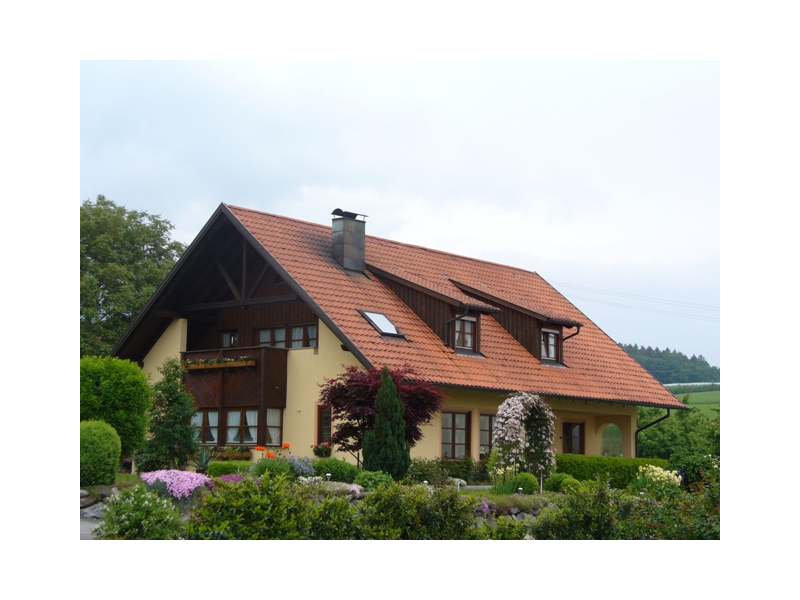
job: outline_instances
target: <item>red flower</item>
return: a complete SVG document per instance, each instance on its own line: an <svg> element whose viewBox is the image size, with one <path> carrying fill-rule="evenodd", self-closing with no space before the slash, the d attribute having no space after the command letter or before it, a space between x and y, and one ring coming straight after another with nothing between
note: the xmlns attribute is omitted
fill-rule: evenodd
<svg viewBox="0 0 800 600"><path fill-rule="evenodd" d="M267 452L267 457L271 459L273 459L275 458L275 454L271 452Z"/></svg>
<svg viewBox="0 0 800 600"><path fill-rule="evenodd" d="M290 444L289 443L286 443L282 444L282 446L284 449L288 449L290 448Z"/></svg>
<svg viewBox="0 0 800 600"><path fill-rule="evenodd" d="M255 450L260 451L266 451L266 447L264 446L257 446L256 445Z"/></svg>

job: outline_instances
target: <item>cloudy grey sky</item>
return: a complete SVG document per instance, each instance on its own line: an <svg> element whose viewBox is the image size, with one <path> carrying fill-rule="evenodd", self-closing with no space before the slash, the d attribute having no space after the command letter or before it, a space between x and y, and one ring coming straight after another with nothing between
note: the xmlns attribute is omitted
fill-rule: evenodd
<svg viewBox="0 0 800 600"><path fill-rule="evenodd" d="M720 366L720 65L715 61L540 62L536 61L162 62L83 62L80 69L80 201L102 194L124 207L160 215L175 225L174 237L188 244L222 201L327 225L336 207L369 215L366 228L370 234L520 267L540 273L614 340L704 356L712 365Z"/></svg>

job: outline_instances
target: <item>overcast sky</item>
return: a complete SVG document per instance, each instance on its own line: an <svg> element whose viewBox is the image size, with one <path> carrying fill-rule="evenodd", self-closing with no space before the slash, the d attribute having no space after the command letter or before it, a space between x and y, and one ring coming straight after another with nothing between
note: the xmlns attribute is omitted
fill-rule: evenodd
<svg viewBox="0 0 800 600"><path fill-rule="evenodd" d="M336 207L368 215L367 233L537 271L617 342L673 349L720 366L720 69L717 61L542 62L530 61L490 62L83 62L80 71L80 200L94 199L99 193L129 209L157 214L174 224L174 238L189 244L222 201L327 225Z"/></svg>

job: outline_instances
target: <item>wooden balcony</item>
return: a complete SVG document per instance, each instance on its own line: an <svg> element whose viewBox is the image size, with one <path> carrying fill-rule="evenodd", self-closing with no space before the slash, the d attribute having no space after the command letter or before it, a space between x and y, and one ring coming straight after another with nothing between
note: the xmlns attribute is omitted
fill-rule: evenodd
<svg viewBox="0 0 800 600"><path fill-rule="evenodd" d="M223 409L240 407L285 408L286 402L287 370L287 350L282 348L258 347L253 347L207 350L182 353L181 359L186 370L184 381L186 390L194 396L198 407Z"/></svg>

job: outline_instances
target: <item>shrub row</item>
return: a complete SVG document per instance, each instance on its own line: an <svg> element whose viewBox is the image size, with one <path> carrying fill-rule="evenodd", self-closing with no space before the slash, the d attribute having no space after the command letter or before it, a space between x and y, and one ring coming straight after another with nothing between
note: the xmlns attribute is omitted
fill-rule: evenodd
<svg viewBox="0 0 800 600"><path fill-rule="evenodd" d="M595 481L598 477L609 480L612 487L618 489L623 489L627 487L637 479L639 467L648 464L666 468L669 464L668 460L652 458L629 458L594 456L574 454L556 454L556 462L555 473L565 473L580 481Z"/></svg>

